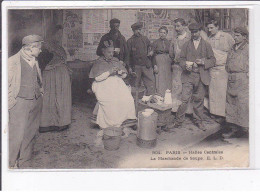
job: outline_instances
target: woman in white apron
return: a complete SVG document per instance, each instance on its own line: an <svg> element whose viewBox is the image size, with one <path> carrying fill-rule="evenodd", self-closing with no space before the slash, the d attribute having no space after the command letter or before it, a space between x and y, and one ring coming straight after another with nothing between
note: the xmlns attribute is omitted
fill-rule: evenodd
<svg viewBox="0 0 260 194"><path fill-rule="evenodd" d="M123 65L123 62L118 60L117 58L113 57L114 52L113 41L104 41L102 44L102 50L103 54L95 63L90 71L89 78L94 78L95 80L92 86L92 89L96 96L98 102L97 123L102 129L111 127L119 129L121 125L125 120L132 119L136 119L134 99L133 98L130 90L123 80L127 75L127 71Z"/></svg>

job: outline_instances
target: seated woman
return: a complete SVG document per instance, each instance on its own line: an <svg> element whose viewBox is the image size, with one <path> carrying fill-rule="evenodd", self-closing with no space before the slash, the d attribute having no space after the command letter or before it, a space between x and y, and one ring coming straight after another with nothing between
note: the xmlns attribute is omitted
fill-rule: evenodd
<svg viewBox="0 0 260 194"><path fill-rule="evenodd" d="M111 40L102 42L102 50L103 56L97 59L90 72L89 78L94 78L95 80L92 85L92 89L95 94L98 101L98 106L97 119L96 123L103 129L111 127L119 128L124 121L128 119L136 119L135 110L134 100L131 94L130 88L127 86L123 80L127 75L127 71L123 65L123 62L113 57L114 50L113 43Z"/></svg>

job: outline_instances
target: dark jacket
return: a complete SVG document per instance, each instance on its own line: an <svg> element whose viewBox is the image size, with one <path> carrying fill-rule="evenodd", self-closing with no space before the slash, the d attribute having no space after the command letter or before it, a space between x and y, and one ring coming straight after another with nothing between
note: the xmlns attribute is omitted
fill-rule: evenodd
<svg viewBox="0 0 260 194"><path fill-rule="evenodd" d="M151 61L147 56L148 52L152 49L151 44L149 40L146 36L137 36L133 35L132 37L127 40L127 45L129 53L129 60L128 65L130 65L130 67L134 68L136 65L141 66L151 67Z"/></svg>
<svg viewBox="0 0 260 194"><path fill-rule="evenodd" d="M119 32L117 33L119 33L116 39L113 36L112 32L110 30L110 32L102 36L102 37L98 46L96 53L98 56L102 56L102 47L101 49L102 42L109 40L112 40L115 48L120 48L120 52L118 56L115 54L114 53L114 57L118 58L119 60L124 62L128 61L128 53L126 40L124 36Z"/></svg>
<svg viewBox="0 0 260 194"><path fill-rule="evenodd" d="M185 83L189 78L190 72L186 70L186 61L195 62L196 59L200 59L204 58L205 60L205 65L203 66L199 66L199 72L201 77L201 81L206 85L209 85L210 81L209 68L214 67L216 62L212 48L210 44L206 42L203 38L201 38L197 51L194 46L193 40L190 40L186 42L183 46L181 50L180 57L180 66L181 66L183 70L182 77L182 83Z"/></svg>

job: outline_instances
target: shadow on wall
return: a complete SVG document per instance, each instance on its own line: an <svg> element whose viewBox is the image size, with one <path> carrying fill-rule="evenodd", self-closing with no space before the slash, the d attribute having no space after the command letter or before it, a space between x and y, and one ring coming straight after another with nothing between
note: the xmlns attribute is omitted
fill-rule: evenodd
<svg viewBox="0 0 260 194"><path fill-rule="evenodd" d="M43 15L42 10L9 10L8 13L8 41L9 39L8 46L9 50L8 55L9 57L13 55L19 51L22 45L21 42L23 37L31 34L35 34L43 36L44 31L43 24Z"/></svg>

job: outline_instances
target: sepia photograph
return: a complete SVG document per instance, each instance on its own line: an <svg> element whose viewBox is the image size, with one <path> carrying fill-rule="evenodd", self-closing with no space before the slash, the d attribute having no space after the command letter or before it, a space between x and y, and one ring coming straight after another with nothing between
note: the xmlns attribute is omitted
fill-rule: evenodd
<svg viewBox="0 0 260 194"><path fill-rule="evenodd" d="M145 6L137 8L88 8L83 6L79 8L62 8L40 7L20 8L9 6L7 10L6 26L7 32L8 60L1 65L8 67L7 92L2 94L8 96L8 127L6 131L8 145L7 162L9 171L27 169L137 169L187 169L250 168L250 163L249 90L251 86L249 82L249 49L250 45L249 14L251 10L245 7L201 8L196 7L188 8L146 8Z"/></svg>

